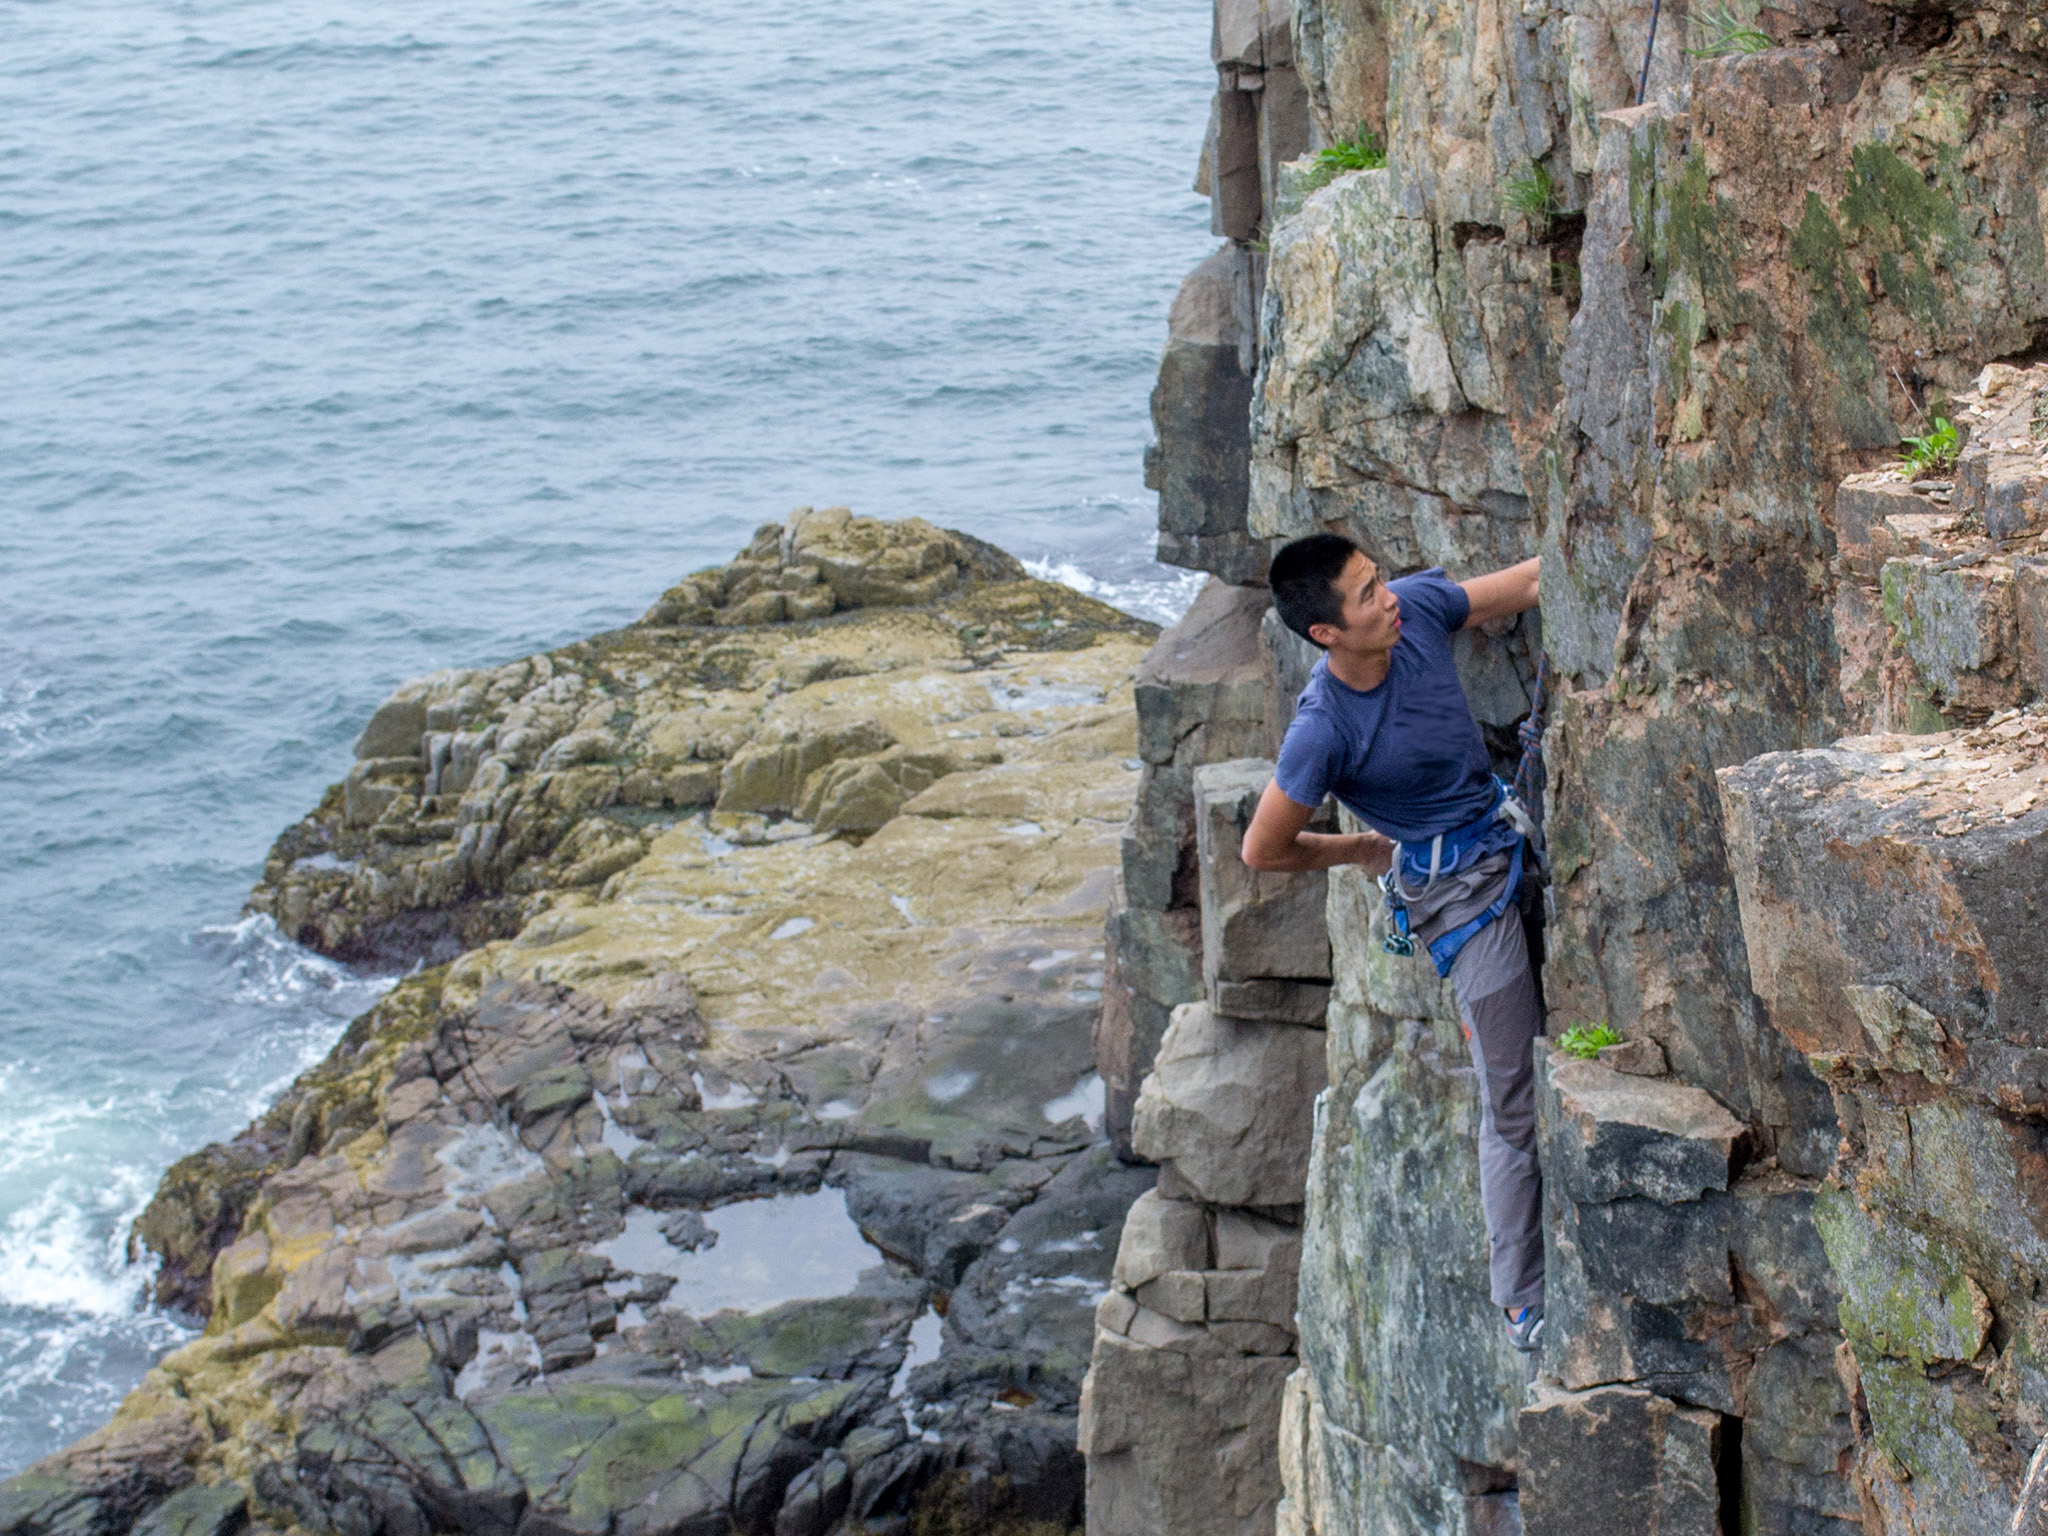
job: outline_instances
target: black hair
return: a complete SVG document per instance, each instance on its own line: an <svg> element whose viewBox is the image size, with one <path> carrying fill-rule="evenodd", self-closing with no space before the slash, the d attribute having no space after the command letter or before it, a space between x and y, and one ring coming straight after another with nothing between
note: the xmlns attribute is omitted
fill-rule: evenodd
<svg viewBox="0 0 2048 1536"><path fill-rule="evenodd" d="M1338 534L1319 533L1289 543L1273 556L1268 577L1276 608L1288 629L1324 650L1308 633L1313 625L1322 624L1343 628L1343 598L1335 586L1352 557L1362 552L1353 541Z"/></svg>

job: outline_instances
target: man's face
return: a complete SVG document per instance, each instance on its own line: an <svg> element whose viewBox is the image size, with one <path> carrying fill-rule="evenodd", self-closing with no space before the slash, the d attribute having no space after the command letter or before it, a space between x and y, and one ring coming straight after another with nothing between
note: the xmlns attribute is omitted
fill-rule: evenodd
<svg viewBox="0 0 2048 1536"><path fill-rule="evenodd" d="M1362 553L1354 553L1334 586L1342 601L1343 628L1326 625L1311 626L1311 635L1331 650L1358 655L1389 651L1399 639L1401 628L1399 600L1381 579L1374 563Z"/></svg>

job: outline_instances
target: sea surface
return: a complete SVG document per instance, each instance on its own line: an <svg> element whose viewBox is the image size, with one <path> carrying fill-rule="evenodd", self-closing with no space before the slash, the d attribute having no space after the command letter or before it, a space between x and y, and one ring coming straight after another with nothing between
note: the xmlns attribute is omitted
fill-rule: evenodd
<svg viewBox="0 0 2048 1536"><path fill-rule="evenodd" d="M931 0L407 0L8 0L0 6L0 1475L99 1425L182 1326L140 1307L145 1274L125 1256L126 1229L171 1160L238 1129L388 984L301 951L240 910L269 841L344 771L353 733L395 683L437 666L499 662L631 620L683 572L730 557L758 524L803 503L924 517L991 538L1050 573L1158 620L1180 612L1194 583L1150 562L1153 500L1139 482L1148 392L1175 281L1210 249L1205 204L1188 189L1210 92L1207 0L1073 0L1056 7Z"/></svg>

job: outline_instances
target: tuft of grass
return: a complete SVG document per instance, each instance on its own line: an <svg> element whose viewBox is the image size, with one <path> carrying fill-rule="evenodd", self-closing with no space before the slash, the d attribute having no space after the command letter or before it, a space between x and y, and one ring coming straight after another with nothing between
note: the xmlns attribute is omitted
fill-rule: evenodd
<svg viewBox="0 0 2048 1536"><path fill-rule="evenodd" d="M1528 172L1508 179L1502 189L1503 202L1509 210L1523 214L1533 226L1547 227L1557 207L1556 187L1550 172L1541 161L1531 161Z"/></svg>
<svg viewBox="0 0 2048 1536"><path fill-rule="evenodd" d="M1900 468L1911 473L1952 470L1959 454L1961 443L1959 433L1948 418L1937 417L1931 430L1923 436L1901 438L1902 447L1906 450L1900 461Z"/></svg>
<svg viewBox="0 0 2048 1536"><path fill-rule="evenodd" d="M1737 17L1729 6L1704 9L1696 16L1704 46L1684 50L1690 57L1715 58L1736 54L1754 54L1776 46L1769 34Z"/></svg>
<svg viewBox="0 0 2048 1536"><path fill-rule="evenodd" d="M1299 184L1303 194L1321 189L1345 171L1381 169L1387 164L1384 143L1366 124L1360 123L1356 139L1336 142L1319 151Z"/></svg>
<svg viewBox="0 0 2048 1536"><path fill-rule="evenodd" d="M1601 1048L1622 1043L1623 1037L1604 1022L1592 1025L1580 1023L1571 1025L1558 1040L1559 1048L1567 1054L1580 1059L1593 1059Z"/></svg>

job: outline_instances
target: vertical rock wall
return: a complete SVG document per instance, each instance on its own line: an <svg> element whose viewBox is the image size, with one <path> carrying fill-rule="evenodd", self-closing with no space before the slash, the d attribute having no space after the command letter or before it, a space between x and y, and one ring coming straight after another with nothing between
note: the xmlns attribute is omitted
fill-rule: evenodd
<svg viewBox="0 0 2048 1536"><path fill-rule="evenodd" d="M1193 774L1203 764L1263 750L1268 734L1267 674L1259 643L1259 621L1268 604L1264 588L1231 587L1212 579L1180 622L1163 633L1133 680L1142 766L1133 811L1122 840L1121 875L1107 924L1104 1008L1095 1033L1095 1058L1106 1087L1106 1127L1121 1156L1136 1160L1130 1139L1132 1107L1175 1007L1202 997L1203 956L1198 884Z"/></svg>
<svg viewBox="0 0 2048 1536"><path fill-rule="evenodd" d="M1328 1022L1329 1088L1316 1102L1313 1153L1308 1176L1299 1318L1303 1367L1290 1383L1280 1456L1290 1474L1280 1527L1290 1536L1313 1532L1506 1531L1515 1487L1515 1422L1524 1374L1490 1306L1475 1144L1480 1102L1452 996L1427 962L1386 955L1384 907L1372 882L1353 868L1329 875L1328 910L1335 982Z"/></svg>
<svg viewBox="0 0 2048 1536"><path fill-rule="evenodd" d="M1890 1532L2002 1533L2048 1428L2048 1378L2039 1364L2048 1315L2040 1306L2048 1206L2040 1155L2048 1094L2040 1004L2048 957L2040 938L2048 747L2035 595L2048 522L2040 443L2048 434L2048 370L1992 365L1949 407L1971 435L1951 475L1918 479L1893 471L1852 475L1835 498L1844 579L1836 603L1838 629L1870 663L1858 691L1885 731L1822 750L1771 754L1719 774L1751 980L1768 1021L1830 1086L1842 1133L1836 1166L1814 1200L1813 1218L1840 1291L1838 1369L1849 1400L1855 1479L1871 1522ZM1978 727L1920 736L1910 732L1961 722Z"/></svg>
<svg viewBox="0 0 2048 1536"><path fill-rule="evenodd" d="M1929 1353L1855 1320L1917 1273L1857 1225L1910 1228L1947 1255L2005 1222L2030 1235L2042 1205L2018 1173L2001 1217L1941 1214L1867 1135L1872 1101L1921 1093L1810 1056L1812 988L1781 999L1759 981L1726 846L1715 770L1865 728L1973 726L2034 698L2043 678L2035 490L2039 377L2023 368L2048 325L2041 219L2039 16L1827 5L1666 14L1646 64L1648 7L1318 1L1299 15L1295 54L1323 136L1384 126L1389 168L1321 179L1286 171L1268 261L1252 419L1247 528L1268 543L1326 527L1348 532L1394 571L1441 563L1459 576L1543 553L1542 643L1553 668L1547 993L1553 1024L1606 1022L1633 1042L1625 1062L1542 1061L1553 1336L1531 1384L1498 1355L1484 1299L1462 1044L1422 978L1391 978L1348 877L1332 879L1331 1087L1317 1107L1298 1322L1303 1363L1282 1416L1290 1530L1487 1530L1515 1514L1527 1530L1989 1530L2010 1511L2036 1431L2018 1348L1981 1317ZM1526 709L1532 632L1474 636L1462 661L1480 718L1497 733ZM1976 1295L2030 1296L2030 1261L1937 1262L1931 1284L1972 1319ZM1939 414L1973 436L1953 476L1871 475ZM1842 921L1810 885L1773 939ZM2001 1144L2034 1135L2035 1108L2002 1104ZM1910 879L1871 858L1856 876L1887 892ZM1920 1014L1891 1009L1877 1028L1912 1039ZM1977 943L1951 920L1936 947Z"/></svg>
<svg viewBox="0 0 2048 1536"><path fill-rule="evenodd" d="M1193 776L1205 997L1176 1008L1135 1104L1132 1136L1136 1153L1161 1165L1158 1184L1133 1208L1118 1249L1112 1291L1101 1304L1079 1435L1088 1463L1088 1525L1091 1536L1143 1536L1162 1531L1270 1536L1280 1495L1279 1428L1283 1389L1296 1363L1295 1301L1301 1252L1301 1208L1310 1150L1311 1107L1325 1080L1324 1022L1331 960L1322 925L1324 876L1256 874L1239 857L1240 838L1273 767L1261 758L1198 767Z"/></svg>

